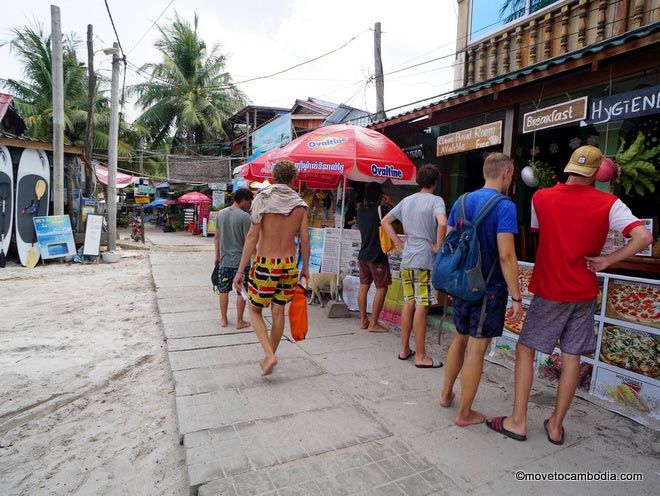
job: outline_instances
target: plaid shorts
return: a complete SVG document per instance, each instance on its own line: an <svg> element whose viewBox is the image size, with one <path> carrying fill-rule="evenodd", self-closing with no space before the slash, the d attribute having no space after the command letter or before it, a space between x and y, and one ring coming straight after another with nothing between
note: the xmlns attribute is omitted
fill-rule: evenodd
<svg viewBox="0 0 660 496"><path fill-rule="evenodd" d="M403 295L404 301L409 301L414 300L416 304L424 306L429 306L437 303L436 293L431 284L430 269L401 268L401 277L403 289Z"/></svg>
<svg viewBox="0 0 660 496"><path fill-rule="evenodd" d="M237 272L237 268L225 267L220 267L218 275L218 283L217 288L219 293L228 293L232 291L233 287L233 280ZM249 265L245 270L244 275L244 287L247 288L247 281L250 269Z"/></svg>
<svg viewBox="0 0 660 496"><path fill-rule="evenodd" d="M248 281L248 294L251 305L261 308L267 308L271 302L278 305L285 305L290 302L293 297L295 286L298 281L298 271L295 257L275 258L255 257L254 262L250 270Z"/></svg>

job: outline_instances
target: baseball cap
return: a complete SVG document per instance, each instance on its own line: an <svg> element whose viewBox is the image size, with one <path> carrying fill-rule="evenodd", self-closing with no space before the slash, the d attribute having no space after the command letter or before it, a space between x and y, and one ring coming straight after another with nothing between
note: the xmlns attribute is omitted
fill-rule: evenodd
<svg viewBox="0 0 660 496"><path fill-rule="evenodd" d="M586 145L578 148L574 151L567 165L564 170L564 172L580 175L586 177L590 177L594 175L598 169L601 163L603 155L599 148L590 145Z"/></svg>

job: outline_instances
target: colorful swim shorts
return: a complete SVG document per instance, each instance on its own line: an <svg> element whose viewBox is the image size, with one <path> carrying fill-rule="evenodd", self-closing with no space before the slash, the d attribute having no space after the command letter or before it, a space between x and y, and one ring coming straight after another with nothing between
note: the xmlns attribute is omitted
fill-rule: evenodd
<svg viewBox="0 0 660 496"><path fill-rule="evenodd" d="M233 280L237 272L237 268L225 267L220 267L218 276L218 284L217 288L219 293L228 293L232 291L233 287ZM247 281L249 273L250 268L249 266L245 268L244 279L244 287L247 287Z"/></svg>
<svg viewBox="0 0 660 496"><path fill-rule="evenodd" d="M267 308L271 302L278 305L285 305L290 302L293 297L295 286L298 281L298 271L296 261L294 257L281 258L275 258L255 257L255 258L250 270L248 282L248 294L250 302L256 307Z"/></svg>
<svg viewBox="0 0 660 496"><path fill-rule="evenodd" d="M428 306L437 304L436 293L431 284L430 270L426 269L408 268L401 268L401 277L403 289L403 295L404 301L414 300L417 305Z"/></svg>

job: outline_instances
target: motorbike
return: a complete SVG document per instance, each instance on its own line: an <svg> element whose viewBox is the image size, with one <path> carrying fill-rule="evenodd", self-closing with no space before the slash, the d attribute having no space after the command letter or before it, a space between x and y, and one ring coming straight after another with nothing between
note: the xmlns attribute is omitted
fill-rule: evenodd
<svg viewBox="0 0 660 496"><path fill-rule="evenodd" d="M135 217L131 220L130 224L131 232L130 236L133 241L138 242L141 240L141 221L139 217Z"/></svg>

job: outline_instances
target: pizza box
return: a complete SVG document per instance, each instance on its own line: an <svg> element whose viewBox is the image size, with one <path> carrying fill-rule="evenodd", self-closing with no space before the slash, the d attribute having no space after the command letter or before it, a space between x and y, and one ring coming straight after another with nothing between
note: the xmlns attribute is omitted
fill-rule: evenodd
<svg viewBox="0 0 660 496"><path fill-rule="evenodd" d="M608 324L604 325L599 356L599 360L603 363L651 378L656 379L660 378L660 336L637 330L625 326Z"/></svg>

